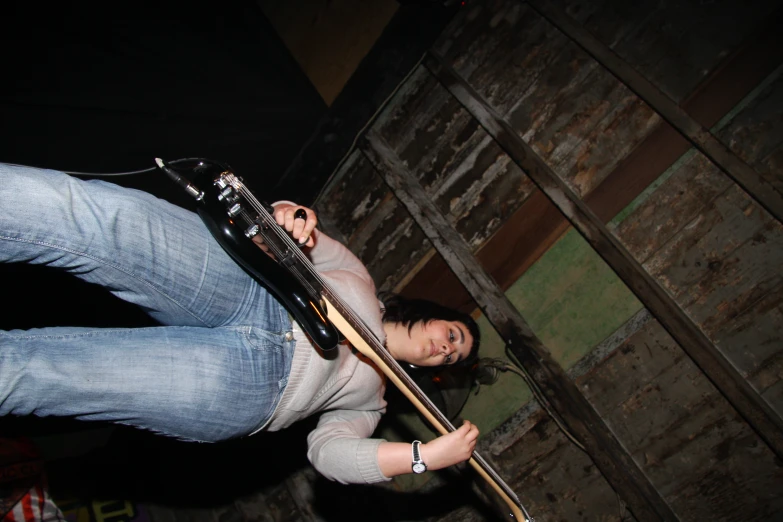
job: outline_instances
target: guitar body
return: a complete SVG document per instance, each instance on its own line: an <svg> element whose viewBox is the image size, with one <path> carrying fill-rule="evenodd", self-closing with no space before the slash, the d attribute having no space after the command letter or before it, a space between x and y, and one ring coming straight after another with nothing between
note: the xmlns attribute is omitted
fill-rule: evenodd
<svg viewBox="0 0 783 522"><path fill-rule="evenodd" d="M244 270L273 293L296 319L317 346L323 350L331 350L339 343L339 335L333 325L328 321L319 301L285 268L271 258L246 236L246 229L254 224L249 220L255 221L253 214L246 209L244 216L236 215L232 217L228 212L235 204L247 206L240 196L236 198L221 196L224 189L215 180L228 168L218 164L203 162L194 169L194 181L205 194L198 202L197 212L213 236L223 248Z"/></svg>

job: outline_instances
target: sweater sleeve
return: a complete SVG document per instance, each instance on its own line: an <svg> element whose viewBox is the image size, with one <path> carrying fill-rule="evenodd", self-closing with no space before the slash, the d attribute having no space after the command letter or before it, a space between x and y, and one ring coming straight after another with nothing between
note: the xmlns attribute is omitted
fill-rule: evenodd
<svg viewBox="0 0 783 522"><path fill-rule="evenodd" d="M373 483L391 480L381 472L377 459L378 447L384 441L380 439L369 439L381 416L381 412L369 411L336 410L327 412L320 417L318 427L308 435L308 458L315 468L328 479L347 484Z"/></svg>

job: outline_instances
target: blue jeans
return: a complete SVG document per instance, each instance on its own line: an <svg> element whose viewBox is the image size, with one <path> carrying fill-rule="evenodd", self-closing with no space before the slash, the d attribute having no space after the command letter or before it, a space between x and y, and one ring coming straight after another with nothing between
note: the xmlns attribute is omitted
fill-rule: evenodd
<svg viewBox="0 0 783 522"><path fill-rule="evenodd" d="M139 306L164 326L144 328L82 328L60 327L0 332L0 415L54 415L127 424L187 440L216 441L250 434L266 422L285 388L293 354L291 322L285 309L260 285L235 264L210 235L197 215L142 192L99 181L84 181L56 172L0 164L0 261L48 265L62 269L87 282L102 285L118 297ZM3 301L13 305L13 294L6 290Z"/></svg>

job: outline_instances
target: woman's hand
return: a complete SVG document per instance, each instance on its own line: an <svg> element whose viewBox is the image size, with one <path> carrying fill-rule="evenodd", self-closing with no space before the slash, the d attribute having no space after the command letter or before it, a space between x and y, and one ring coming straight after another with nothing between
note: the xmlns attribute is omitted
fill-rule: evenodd
<svg viewBox="0 0 783 522"><path fill-rule="evenodd" d="M430 470L435 470L444 468L468 460L471 456L476 445L479 432L478 428L473 424L466 420L461 427L453 432L439 437L430 442L420 446L421 458Z"/></svg>
<svg viewBox="0 0 783 522"><path fill-rule="evenodd" d="M294 239L308 247L315 245L311 234L317 223L317 218L315 212L307 207L285 203L280 203L274 207L274 217L277 223L291 234ZM297 218L294 216L301 208L306 214L306 219Z"/></svg>
<svg viewBox="0 0 783 522"><path fill-rule="evenodd" d="M478 428L466 420L463 425L455 431L437 438L430 442L420 446L420 455L429 470L436 470L466 461L470 458L475 447L479 433ZM411 460L411 443L383 442L378 446L378 464L384 476L391 477L408 473L412 473Z"/></svg>
<svg viewBox="0 0 783 522"><path fill-rule="evenodd" d="M278 225L279 225L291 234L291 236L301 244L310 247L314 246L314 241L312 236L312 232L317 224L317 218L315 212L307 207L285 203L279 203L274 206L273 216ZM253 241L263 250L271 255L267 247L263 242L263 238L260 234L253 237ZM306 215L304 219L294 217L298 210L302 210Z"/></svg>

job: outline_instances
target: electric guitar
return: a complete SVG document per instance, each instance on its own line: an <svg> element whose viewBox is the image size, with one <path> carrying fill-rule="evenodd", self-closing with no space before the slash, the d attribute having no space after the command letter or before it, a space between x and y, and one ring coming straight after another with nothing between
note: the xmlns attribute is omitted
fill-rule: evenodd
<svg viewBox="0 0 783 522"><path fill-rule="evenodd" d="M309 260L286 231L278 225L271 214L271 209L259 201L227 165L209 160L193 160L187 168L189 176L180 175L177 169L156 158L157 165L198 202L197 211L213 236L240 266L274 293L297 319L302 327L321 349L328 350L338 344L341 334L355 348L372 361L400 390L442 436L456 429L391 356L378 338L319 275ZM507 505L512 518L524 522L533 522L517 496L480 455L475 451L468 462L487 482ZM275 259L273 260L250 239L259 234Z"/></svg>

